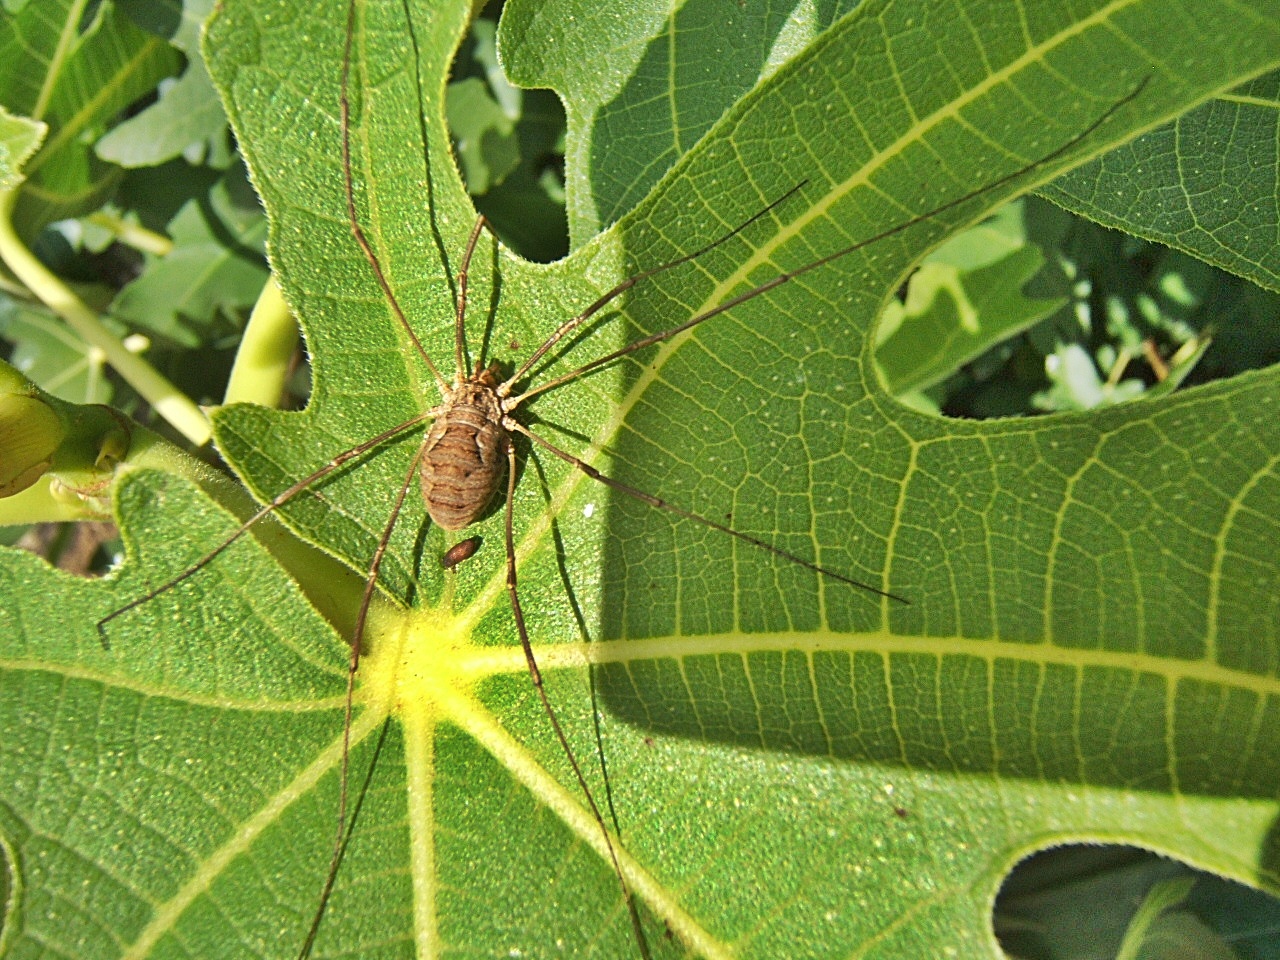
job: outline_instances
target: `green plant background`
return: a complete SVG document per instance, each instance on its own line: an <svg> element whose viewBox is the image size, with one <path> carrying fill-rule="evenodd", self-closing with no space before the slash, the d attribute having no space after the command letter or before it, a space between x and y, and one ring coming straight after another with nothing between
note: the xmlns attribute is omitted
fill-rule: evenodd
<svg viewBox="0 0 1280 960"><path fill-rule="evenodd" d="M911 599L909 607L875 599L601 489L550 456L527 457L514 503L523 601L552 695L580 757L605 757L610 799L655 956L992 956L991 902L1006 872L1026 853L1073 840L1131 843L1275 891L1278 393L1272 369L1117 408L1024 421L962 422L910 411L886 394L871 359L873 321L923 253L1008 198L1084 162L1061 192L1084 195L1148 163L1126 140L1198 111L1247 108L1223 93L1280 65L1279 8L1261 3L885 3L756 21L734 3L624 9L567 2L509 5L498 48L513 80L556 88L567 101L566 188L574 255L545 267L483 242L471 274L471 350L517 358L620 278L693 249L804 180L796 200L698 262L641 285L538 372L547 377L1021 168L1061 146L1150 78L1093 137L1041 169L743 305L674 342L540 398L530 409L536 430L619 479ZM0 626L4 658L1 826L9 875L4 947L14 956L291 956L309 924L332 837L352 588L314 560L297 567L298 588L255 542L239 544L198 576L114 624L104 651L93 621L199 558L235 523L181 479L138 470L119 481L116 500L129 558L113 578L91 584L6 553ZM352 766L364 800L316 954L630 956L637 952L615 880L602 857L513 643L497 511L479 526L483 551L448 578L433 563L448 543L410 499L391 543L361 686ZM347 447L431 407L435 392L352 241L342 199L337 91L345 5L227 4L205 36L211 71L271 217L271 264L305 329L312 368L311 404L301 414L232 405L215 418L218 448L258 496L271 496ZM454 276L474 215L450 154L444 119L448 67L470 16L467 4L360 7L351 83L359 214L397 295L434 358L450 357ZM286 508L289 527L360 571L367 565L417 440L388 445ZM1154 226L1265 284L1268 253L1205 226ZM1247 238L1275 223L1275 184L1236 212ZM711 84L702 80L749 25L758 51ZM1107 207L1149 226L1165 207L1153 193ZM1161 186L1199 197L1196 180L1173 178ZM395 666L416 682L388 692Z"/></svg>

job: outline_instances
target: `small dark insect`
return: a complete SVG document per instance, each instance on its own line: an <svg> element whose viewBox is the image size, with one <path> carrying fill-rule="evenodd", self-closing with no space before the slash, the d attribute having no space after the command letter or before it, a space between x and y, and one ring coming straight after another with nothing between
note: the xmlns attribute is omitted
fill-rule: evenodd
<svg viewBox="0 0 1280 960"><path fill-rule="evenodd" d="M445 570L450 570L471 557L478 551L482 538L478 536L473 536L458 543L445 552L441 559L441 565Z"/></svg>
<svg viewBox="0 0 1280 960"><path fill-rule="evenodd" d="M905 305L909 291L911 281L919 271L919 267L915 267L903 281L895 293L895 299L900 303Z"/></svg>

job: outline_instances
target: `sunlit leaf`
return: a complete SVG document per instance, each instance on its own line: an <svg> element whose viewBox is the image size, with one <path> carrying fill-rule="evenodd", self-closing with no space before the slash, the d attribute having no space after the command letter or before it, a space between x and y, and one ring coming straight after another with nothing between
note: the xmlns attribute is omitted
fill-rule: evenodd
<svg viewBox="0 0 1280 960"><path fill-rule="evenodd" d="M875 317L924 253L1006 200L1280 62L1280 5L1256 2L1246 31L1237 4L1200 2L1198 29L1169 31L1177 2L917 4L870 0L771 70L759 65L666 173L616 200L615 225L555 266L532 266L482 241L470 271L469 350L513 362L622 277L692 251L801 183L795 196L737 238L695 262L644 282L534 373L537 382L922 213L943 212L730 310L684 336L538 398L528 411L537 432L620 480L910 600L897 605L607 491L559 460L527 449L514 504L521 596L552 701L601 801L595 713L625 867L655 957L992 956L989 907L1002 876L1026 851L1069 839L1121 839L1271 889L1276 803L1280 396L1272 369L1141 404L1026 421L956 422L907 412L883 391L872 362ZM3 831L26 883L17 951L85 956L293 956L312 917L332 843L342 742L346 646L358 593L317 566L295 566L296 584L248 537L183 584L111 622L104 650L93 622L174 575L217 543L235 522L171 477L138 472L117 491L129 558L107 583L74 582L27 558L9 558L0 581L0 633L9 676L0 692ZM437 560L451 543L411 496L391 542L358 682L352 780L364 802L317 945L316 955L638 956L619 888L526 672L507 601L500 504L476 526L481 552L447 576ZM352 237L343 199L338 85L346 19L344 4L227 3L206 36L212 72L272 218L271 262L306 331L315 384L305 413L233 407L218 415L219 448L258 496L272 496L350 447L430 409L439 397ZM445 81L470 3L360 6L350 89L357 212L400 304L445 375L451 374L454 279L474 220L443 127ZM327 479L284 511L291 527L359 570L366 568L419 442L413 431ZM585 52L619 45L598 3L596 19L548 32L536 52L605 73ZM707 38L679 22L667 38L692 57ZM588 206L589 179L569 178L571 205Z"/></svg>

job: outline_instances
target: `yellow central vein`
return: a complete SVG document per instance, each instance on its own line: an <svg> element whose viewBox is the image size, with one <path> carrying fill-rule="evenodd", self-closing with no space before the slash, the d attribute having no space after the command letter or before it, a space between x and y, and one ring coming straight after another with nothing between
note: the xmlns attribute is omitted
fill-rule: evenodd
<svg viewBox="0 0 1280 960"><path fill-rule="evenodd" d="M545 770L521 743L509 734L484 707L455 689L442 687L437 693L437 705L450 719L479 743L536 798L557 816L580 840L588 845L612 868L612 861L599 825L578 800ZM732 960L733 952L727 945L714 937L683 909L666 888L632 857L615 837L612 842L621 870L630 889L647 904L694 953L710 960Z"/></svg>
<svg viewBox="0 0 1280 960"><path fill-rule="evenodd" d="M210 695L193 688L187 689L162 683L148 683L135 678L88 667L75 663L61 663L21 658L0 658L0 672L10 673L27 672L56 675L66 679L82 680L118 691L127 691L145 698L165 698L189 705L242 712L281 713L306 713L341 709L345 699L343 695L314 699L291 700Z"/></svg>
<svg viewBox="0 0 1280 960"><path fill-rule="evenodd" d="M1249 690L1261 696L1280 696L1280 679L1225 667L1209 661L1158 657L1139 652L1074 648L1044 643L1023 643L956 637L901 637L883 631L844 635L801 633L733 634L562 644L536 647L535 653L541 669L581 669L591 664L628 663L659 659L682 660L689 657L764 653L811 654L818 653L873 653L887 658L895 654L915 654L939 658L959 656L977 658L993 663L1007 659L1042 665L1062 665L1078 669L1099 668L1123 670L1163 677L1171 682L1194 681L1229 689ZM456 667L461 675L485 676L526 672L527 667L519 647L476 648L462 654Z"/></svg>
<svg viewBox="0 0 1280 960"><path fill-rule="evenodd" d="M434 757L435 718L433 710L423 700L409 699L401 702L404 734L410 840L411 872L414 894L414 913L413 922L417 956L426 960L443 954L437 922L437 866L435 858L435 831L433 790L435 778Z"/></svg>

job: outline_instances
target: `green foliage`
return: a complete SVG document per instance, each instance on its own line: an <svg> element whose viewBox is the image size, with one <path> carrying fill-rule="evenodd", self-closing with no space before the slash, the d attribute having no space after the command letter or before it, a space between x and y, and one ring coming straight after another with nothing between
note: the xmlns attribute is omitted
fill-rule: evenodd
<svg viewBox="0 0 1280 960"><path fill-rule="evenodd" d="M2 197L6 215L0 237L0 257L21 285L9 284L0 300L0 330L14 346L11 358L33 373L58 371L40 380L65 399L84 403L108 399L126 413L158 409L183 435L198 443L208 438L208 422L193 401L213 400L230 358L215 352L260 290L267 274L256 229L230 211L224 195L244 194L258 233L266 233L262 215L226 147L226 123L201 63L189 63L183 71L180 50L192 51L206 5L193 0L187 9L141 2L87 4L59 1L18 5L17 12L0 14L0 103L35 134L36 150L29 156L14 155L13 178ZM138 292L164 287L163 274L208 269L211 252L232 256L240 263L200 298L187 290L164 306L138 307ZM155 340L122 343L128 323L153 332ZM184 208L201 211L201 230L174 217ZM125 379L125 387L107 381L108 366ZM203 352L197 363L179 347L199 347ZM191 161L171 159L184 151ZM145 361L137 353L151 347Z"/></svg>
<svg viewBox="0 0 1280 960"><path fill-rule="evenodd" d="M1044 196L1101 223L1177 247L1273 290L1280 290L1280 251L1264 229L1274 210L1276 171L1280 166L1276 136L1280 123L1275 106L1280 89L1280 75L1274 72L1258 77L1222 94L1124 146L1070 172L1045 188ZM1200 56L1213 56L1208 47Z"/></svg>
<svg viewBox="0 0 1280 960"><path fill-rule="evenodd" d="M187 58L186 68L175 82L161 86L156 92L156 101L136 115L117 124L97 142L96 151L99 157L128 168L157 166L194 150L200 152L217 143L224 135L227 120L199 53L199 29L213 7L213 0L187 0L179 6L154 0L136 0L124 6L143 28L170 40L171 45Z"/></svg>
<svg viewBox="0 0 1280 960"><path fill-rule="evenodd" d="M1016 957L1090 958L1111 957L1121 960L1232 960L1238 958L1270 960L1280 954L1280 910L1273 899L1223 878L1198 876L1184 865L1145 851L1116 845L1073 845L1037 854L1022 863L1002 888L996 907L995 927L1007 952Z"/></svg>
<svg viewBox="0 0 1280 960"><path fill-rule="evenodd" d="M1096 216L1155 221L1160 190L1202 196L1201 176L1154 178L1132 141L1182 149L1162 132L1225 100L1256 125L1267 71L1280 67L1278 4L1134 0L1126 5L872 0L762 16L750 5L513 1L496 48L513 80L555 88L567 105L565 188L574 253L555 265L534 265L483 238L470 274L469 350L513 362L620 279L695 249L803 181L796 196L727 245L636 287L535 371L539 382L921 213L943 212L758 297L678 338L538 398L528 412L536 431L618 479L911 600L885 602L600 488L559 460L527 449L514 504L521 596L549 691L579 758L604 757L626 872L656 957L992 956L991 903L1005 873L1025 854L1070 840L1128 842L1274 892L1277 734L1277 373L1270 369L1126 404L1032 420L965 422L908 410L887 394L873 361L876 319L924 254L934 251L882 348L885 381L928 405L949 402L948 371L1007 363L998 338L1087 301L1071 282L1020 289L1044 262L1076 282L1075 260L1029 251L1035 218L1001 217L996 252L943 242L1012 197L1070 170L1126 171L1137 192ZM363 576L419 444L411 430L290 502L283 521L323 558L275 526L240 540L192 578L110 622L104 648L94 622L185 569L224 539L246 507L198 472L122 471L114 492L128 557L109 579L84 582L10 551L1 566L0 847L9 879L2 948L13 956L293 956L311 919L334 833L348 642ZM506 595L500 507L480 522L481 551L449 575L437 568L448 541L411 495L389 545L358 682L351 763L360 809L316 955L636 956L616 881L527 676ZM215 415L218 450L258 498L269 499L347 448L430 410L437 393L351 236L343 196L338 102L346 4L226 2L204 38L209 67L270 218L271 267L305 330L313 380L304 412L232 404ZM357 211L395 294L436 363L450 373L456 274L475 214L450 151L448 79L470 3L360 4L350 84ZM199 196L157 191L176 244L233 281L215 294L156 257L121 304L173 343L216 342L255 280L228 251L256 246L256 222L233 204L235 174L206 119L147 158L162 161L186 137L207 137ZM1265 283L1254 237L1276 218L1275 185L1237 210L1240 231L1212 230L1195 211L1165 239L1198 253L1211 235L1234 270ZM485 108L508 162L468 151L492 187L543 176L521 138ZM1225 191L1266 136L1238 136L1218 152ZM1194 301L1161 281L1162 319ZM1131 289L1190 270L1134 271ZM1019 278L1014 293L989 284L997 268ZM229 230L193 222L211 208Z"/></svg>
<svg viewBox="0 0 1280 960"><path fill-rule="evenodd" d="M121 290L112 304L112 314L135 330L146 330L172 343L194 348L229 332L237 335L241 324L237 321L251 308L268 276L262 253L266 231L266 223L242 168L238 164L217 180L203 197L187 200L169 222L167 231L174 247Z"/></svg>
<svg viewBox="0 0 1280 960"><path fill-rule="evenodd" d="M876 357L889 392L901 398L938 384L945 377L957 378L956 370L1064 306L1067 296L1045 297L1029 296L1022 288L1042 271L1045 261L1040 249L1026 237L1019 201L1009 205L983 224L970 228L932 252L909 280L903 302L889 302L879 327ZM930 403L921 396L917 402Z"/></svg>
<svg viewBox="0 0 1280 960"><path fill-rule="evenodd" d="M143 31L110 3L99 4L69 37L63 32L75 15L85 15L84 4L54 2L21 4L16 14L8 15L0 42L0 84L7 110L49 123L49 135L41 150L22 168L29 185L23 195L19 221L31 231L53 220L91 210L98 205L120 171L102 161L90 147L119 113L178 69L177 54L160 38Z"/></svg>
<svg viewBox="0 0 1280 960"><path fill-rule="evenodd" d="M479 212L485 215L503 242L524 257L549 263L568 253L564 192L559 171L564 151L564 112L555 94L547 90L523 90L509 85L498 63L493 19L476 19L457 56L446 96L446 113L462 173Z"/></svg>

